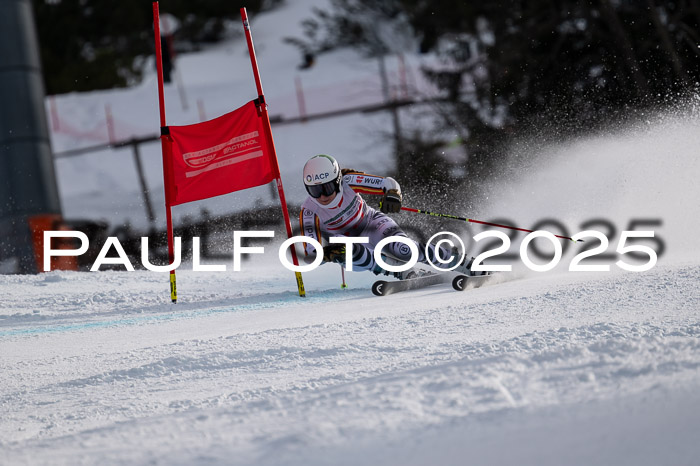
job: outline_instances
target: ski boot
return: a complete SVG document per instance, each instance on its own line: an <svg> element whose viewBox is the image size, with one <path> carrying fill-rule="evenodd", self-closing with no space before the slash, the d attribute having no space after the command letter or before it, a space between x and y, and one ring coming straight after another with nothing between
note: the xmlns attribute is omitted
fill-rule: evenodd
<svg viewBox="0 0 700 466"><path fill-rule="evenodd" d="M471 268L474 261L474 257L467 259L468 256L465 255L464 259L460 265L454 271L464 275L471 276L490 275L492 272L484 271L473 271Z"/></svg>
<svg viewBox="0 0 700 466"><path fill-rule="evenodd" d="M406 280L416 278L425 275L424 271L419 269L413 268L400 272L391 272L383 269L376 264L372 272L376 275L381 275L392 276L399 280Z"/></svg>

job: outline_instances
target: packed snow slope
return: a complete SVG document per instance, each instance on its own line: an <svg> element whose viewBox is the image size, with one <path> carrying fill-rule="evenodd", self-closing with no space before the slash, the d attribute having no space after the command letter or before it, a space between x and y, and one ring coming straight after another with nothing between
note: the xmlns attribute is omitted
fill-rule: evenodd
<svg viewBox="0 0 700 466"><path fill-rule="evenodd" d="M699 262L659 266L647 273L559 274L514 278L463 294L439 287L381 298L372 297L367 288L371 277L351 274L352 290L339 291L333 267L306 274L310 297L301 300L292 292L292 276L269 264L249 265L246 274L180 274L181 303L167 304L166 277L153 273L51 273L33 277L4 276L0 350L1 385L0 464L472 464L694 464L698 453L700 382Z"/></svg>

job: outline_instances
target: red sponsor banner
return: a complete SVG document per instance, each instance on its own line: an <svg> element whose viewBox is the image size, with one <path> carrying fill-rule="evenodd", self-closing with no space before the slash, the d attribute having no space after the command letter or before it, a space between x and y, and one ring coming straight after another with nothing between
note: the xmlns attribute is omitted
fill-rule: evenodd
<svg viewBox="0 0 700 466"><path fill-rule="evenodd" d="M251 101L238 109L213 120L186 126L169 126L171 141L170 157L172 169L169 206L172 206L213 197L269 183L275 178L263 127L263 123L258 113L255 103Z"/></svg>

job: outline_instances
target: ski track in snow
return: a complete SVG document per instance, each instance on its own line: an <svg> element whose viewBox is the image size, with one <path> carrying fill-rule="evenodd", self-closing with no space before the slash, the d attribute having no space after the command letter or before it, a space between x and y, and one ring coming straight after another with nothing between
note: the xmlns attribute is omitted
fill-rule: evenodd
<svg viewBox="0 0 700 466"><path fill-rule="evenodd" d="M644 274L629 273L528 275L459 294L443 286L381 298L372 297L366 287L345 292L323 286L331 282L319 273L307 278L308 284L321 283L305 301L291 293L290 277L263 291L256 281L245 291L223 291L221 274L180 274L182 284L199 286L194 297L179 305L153 304L150 297L164 292L164 275L140 273L73 274L61 272L21 281L12 276L0 277L5 282L18 281L1 308L0 352L3 381L0 392L0 464L42 464L147 463L304 464L326 458L331 463L343 459L333 454L352 444L393 443L419 432L469 421L492 427L505 412L541 411L550 407L577 406L698 385L700 377L699 265L691 264L658 267ZM80 278L81 297L123 296L124 306L117 311L110 300L87 310L82 302L71 305L66 283ZM40 309L53 298L53 311L46 316L11 312L13 296L23 297L26 309ZM235 290L245 282L235 276L225 285ZM37 297L26 293L26 286L47 290Z"/></svg>

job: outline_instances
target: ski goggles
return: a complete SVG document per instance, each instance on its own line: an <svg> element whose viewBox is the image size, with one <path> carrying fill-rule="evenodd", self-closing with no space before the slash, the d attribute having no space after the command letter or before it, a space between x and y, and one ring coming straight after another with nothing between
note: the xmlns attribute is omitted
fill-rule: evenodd
<svg viewBox="0 0 700 466"><path fill-rule="evenodd" d="M316 199L322 196L329 196L340 191L340 186L338 180L334 180L322 184L312 185L305 185L307 191L310 196Z"/></svg>

